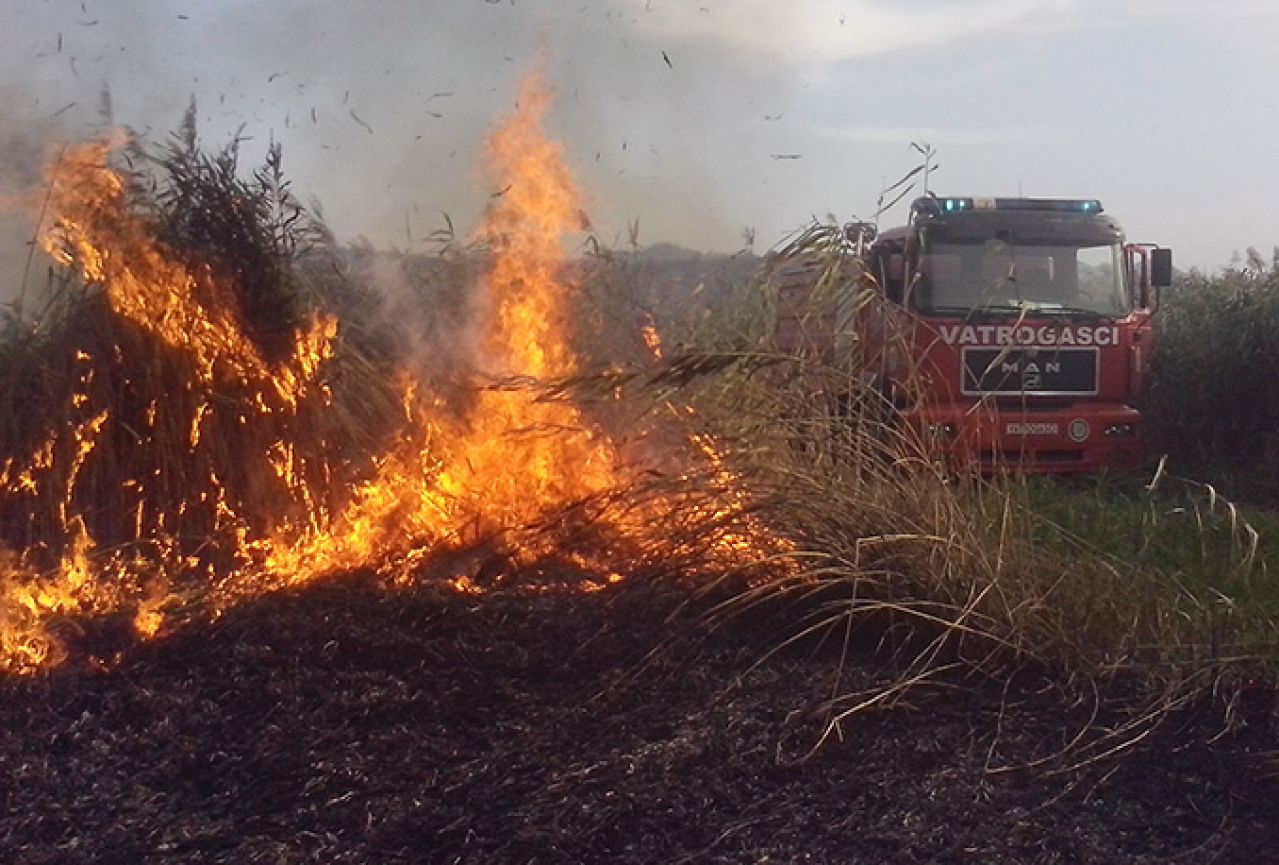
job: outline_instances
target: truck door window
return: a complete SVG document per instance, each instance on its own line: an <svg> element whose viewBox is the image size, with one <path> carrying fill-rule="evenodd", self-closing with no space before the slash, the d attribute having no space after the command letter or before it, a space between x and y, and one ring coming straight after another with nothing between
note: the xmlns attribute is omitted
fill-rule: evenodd
<svg viewBox="0 0 1279 865"><path fill-rule="evenodd" d="M921 255L919 261L918 303L921 307L950 306L962 303L967 304L975 300L968 290L968 281L965 276L965 262L962 256L954 253L936 252Z"/></svg>
<svg viewBox="0 0 1279 865"><path fill-rule="evenodd" d="M1100 313L1120 315L1127 312L1131 305L1124 285L1123 272L1122 249L1117 246L1095 246L1079 248L1077 256L1077 276L1075 286L1076 301L1068 305L1089 309Z"/></svg>

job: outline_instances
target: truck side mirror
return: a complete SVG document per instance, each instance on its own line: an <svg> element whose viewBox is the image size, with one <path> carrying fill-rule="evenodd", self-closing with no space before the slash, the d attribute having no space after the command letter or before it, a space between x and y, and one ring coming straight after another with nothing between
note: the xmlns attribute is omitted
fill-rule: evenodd
<svg viewBox="0 0 1279 865"><path fill-rule="evenodd" d="M1172 251L1168 248L1157 248L1150 251L1151 277L1151 283L1156 289L1171 286L1173 273L1172 266Z"/></svg>

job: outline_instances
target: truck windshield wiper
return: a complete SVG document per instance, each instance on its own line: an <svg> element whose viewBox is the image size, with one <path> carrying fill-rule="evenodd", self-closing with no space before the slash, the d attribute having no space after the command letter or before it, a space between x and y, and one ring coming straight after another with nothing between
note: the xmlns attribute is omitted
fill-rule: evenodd
<svg viewBox="0 0 1279 865"><path fill-rule="evenodd" d="M979 317L989 315L1001 316L1022 314L1023 310L1017 307L1000 305L985 305L978 307L938 305L919 310L925 314L936 315L971 317Z"/></svg>
<svg viewBox="0 0 1279 865"><path fill-rule="evenodd" d="M1082 317L1092 320L1108 320L1117 317L1116 315L1105 313L1090 309L1078 307L1053 305L1041 307L1030 310L1033 314L1072 317Z"/></svg>
<svg viewBox="0 0 1279 865"><path fill-rule="evenodd" d="M968 320L999 319L1018 316L1029 318L1046 317L1099 321L1112 320L1119 316L1085 308L1052 304L1041 305L1028 302L1024 305L1010 304L989 304L977 307L938 305L919 310L926 315L963 317Z"/></svg>

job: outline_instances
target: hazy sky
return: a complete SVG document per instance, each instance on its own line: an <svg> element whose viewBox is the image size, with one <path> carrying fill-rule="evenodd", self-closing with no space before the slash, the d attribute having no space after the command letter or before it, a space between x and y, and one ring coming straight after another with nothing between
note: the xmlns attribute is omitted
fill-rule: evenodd
<svg viewBox="0 0 1279 865"><path fill-rule="evenodd" d="M419 245L447 211L459 227L470 227L490 192L474 168L481 140L515 100L515 82L540 59L558 94L550 125L565 147L602 240L622 243L628 221L639 219L641 243L668 241L723 251L738 248L749 225L764 249L814 215L868 216L881 188L915 163L911 140L936 146L941 166L931 185L939 194L1097 196L1135 239L1171 245L1179 265L1216 269L1249 244L1268 252L1279 239L1279 171L1273 158L1279 134L1279 2L1271 0L448 0L2 0L0 24L0 195L33 183L47 142L90 134L104 124L102 93L109 88L112 119L164 139L194 96L206 145L222 146L241 125L253 159L271 136L284 143L285 167L300 194L320 200L329 223L344 240L364 236L380 244Z"/></svg>

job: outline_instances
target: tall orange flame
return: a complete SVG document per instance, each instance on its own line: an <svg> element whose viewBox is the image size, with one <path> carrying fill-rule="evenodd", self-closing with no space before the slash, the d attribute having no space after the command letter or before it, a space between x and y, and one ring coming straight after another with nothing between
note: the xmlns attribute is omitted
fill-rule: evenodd
<svg viewBox="0 0 1279 865"><path fill-rule="evenodd" d="M523 377L542 382L570 376L578 371L566 330L571 317L565 283L564 237L581 228L580 197L565 166L560 148L546 138L541 125L552 94L536 77L521 85L518 112L490 136L486 148L491 174L503 190L489 210L479 236L490 244L494 257L485 285L492 314L477 365L494 378ZM549 507L601 492L614 484L616 456L607 440L588 429L577 409L565 401L540 401L532 390L491 388L482 391L442 480L456 492L482 495L484 509L521 523Z"/></svg>
<svg viewBox="0 0 1279 865"><path fill-rule="evenodd" d="M571 375L578 369L565 332L572 313L566 308L564 236L580 227L579 197L557 146L545 138L542 126L551 91L533 77L520 86L519 110L490 136L486 146L489 170L504 192L495 199L477 236L492 248L492 262L483 285L483 305L489 312L475 363L488 380L464 417L436 417L415 401L416 385L408 385L405 404L409 428L399 448L384 457L377 477L360 488L351 506L325 531L311 533L302 543L274 544L266 563L270 571L293 583L340 568L367 566L396 550L496 533L527 523L548 510L609 490L617 482L616 455L608 441L585 423L579 411L568 402L540 400L530 383ZM523 387L501 386L502 380L517 379Z"/></svg>

